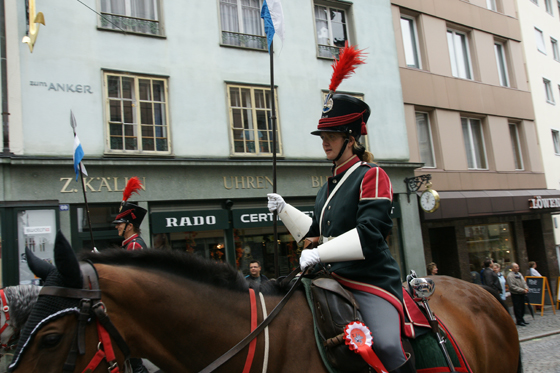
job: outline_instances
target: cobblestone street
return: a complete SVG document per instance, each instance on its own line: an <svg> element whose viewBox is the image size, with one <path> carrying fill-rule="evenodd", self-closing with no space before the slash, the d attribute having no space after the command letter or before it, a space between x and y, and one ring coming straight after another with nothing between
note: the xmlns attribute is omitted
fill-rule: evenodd
<svg viewBox="0 0 560 373"><path fill-rule="evenodd" d="M556 314L554 314L551 306L546 306L543 317L539 312L535 313L535 319L526 314L524 319L531 324L525 327L517 326L521 344L524 373L560 373L560 357L557 353L560 348L560 310L556 310Z"/></svg>

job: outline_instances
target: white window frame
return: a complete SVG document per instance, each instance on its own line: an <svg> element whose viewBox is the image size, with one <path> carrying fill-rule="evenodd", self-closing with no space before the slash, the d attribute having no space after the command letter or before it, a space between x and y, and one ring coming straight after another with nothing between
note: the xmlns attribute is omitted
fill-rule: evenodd
<svg viewBox="0 0 560 373"><path fill-rule="evenodd" d="M543 83L545 91L546 102L551 104L555 104L554 96L551 85L551 81L545 78L543 78Z"/></svg>
<svg viewBox="0 0 560 373"><path fill-rule="evenodd" d="M501 42L495 41L494 44L495 53L500 83L501 86L508 87L510 86L508 69L507 66L507 61L505 44Z"/></svg>
<svg viewBox="0 0 560 373"><path fill-rule="evenodd" d="M420 158L424 164L423 168L435 168L437 167L434 149L433 142L431 127L430 116L428 112L416 111L415 114L416 122L417 136ZM421 138L420 123L419 125L418 119L419 115L422 116L426 126L426 132L425 134L427 137L426 141L422 141ZM429 147L429 155L431 163L430 165L422 156L422 143L425 143L425 147Z"/></svg>
<svg viewBox="0 0 560 373"><path fill-rule="evenodd" d="M153 12L152 17L145 16L141 17L133 15L133 3L138 4L132 0L118 0L118 3L113 0L99 0L99 9L98 26L100 29L147 35L165 36L165 32L160 0L144 0L144 5L145 11L149 11ZM118 5L120 9L112 9L113 2Z"/></svg>
<svg viewBox="0 0 560 373"><path fill-rule="evenodd" d="M459 78L473 80L472 64L469 49L469 36L467 33L448 28L447 33L447 37L449 53L453 76ZM458 38L460 39L458 44Z"/></svg>
<svg viewBox="0 0 560 373"><path fill-rule="evenodd" d="M325 8L328 14L332 11L341 12L344 14L344 23L342 23L345 35L346 35L346 41L350 45L351 43L349 26L350 22L347 9L329 6L319 2L315 2L313 8L315 33L316 37L317 52L319 57L328 58L338 57L339 51L345 45L340 45L338 46L334 44L333 29L333 22L331 17L327 16L327 26L328 30L326 30L328 34L327 43L319 43L319 31L317 28L317 8ZM321 22L326 20L320 19Z"/></svg>
<svg viewBox="0 0 560 373"><path fill-rule="evenodd" d="M468 169L480 170L484 170L488 169L488 164L485 146L484 131L481 119L473 118L461 117L461 122L463 131L465 148L467 155L467 163L469 160L469 155L470 153L471 164L467 164ZM474 123L479 125L481 140L481 144L482 149L479 149L478 155L481 160L477 160L477 153L476 144L473 132L473 127Z"/></svg>
<svg viewBox="0 0 560 373"><path fill-rule="evenodd" d="M510 136L512 147L513 152L515 169L518 170L524 170L523 158L519 133L519 124L511 122L509 124Z"/></svg>
<svg viewBox="0 0 560 373"><path fill-rule="evenodd" d="M497 11L497 7L496 0L487 0L487 7L488 9L493 11Z"/></svg>
<svg viewBox="0 0 560 373"><path fill-rule="evenodd" d="M546 12L551 15L553 15L553 11L552 7L551 0L544 0L546 9Z"/></svg>
<svg viewBox="0 0 560 373"><path fill-rule="evenodd" d="M104 87L103 91L105 107L106 148L105 153L110 154L149 155L168 155L172 153L171 135L169 119L169 102L168 79L164 77L131 74L106 71L103 74ZM109 89L109 77L119 77L119 97L110 96ZM123 97L123 79L133 80L132 98ZM140 87L140 81L150 81L149 99L141 98ZM163 100L154 100L154 83L163 83ZM151 123L142 123L143 107L148 104L151 109ZM134 138L136 142L136 149L126 149L126 138L130 139ZM112 116L112 103L117 104L121 121ZM122 140L122 148L113 148L112 138L117 139L119 136ZM162 124L157 124L155 105L164 109L160 111ZM164 138L167 149L157 150L158 144ZM151 138L154 149L145 149L144 141L148 144ZM126 122L127 108L132 114L132 122ZM111 130L118 128L122 126L120 135ZM147 136L144 129L152 132L152 136Z"/></svg>
<svg viewBox="0 0 560 373"><path fill-rule="evenodd" d="M221 45L238 47L250 49L268 50L268 46L264 28L264 23L260 16L260 11L262 8L262 0L258 0L258 8L255 6L243 5L242 0L219 0L219 4L221 37ZM244 8L249 8L258 11L258 19L259 29L254 32L249 32L252 30L246 30L246 23L244 17ZM230 26L226 21L227 15L223 13L228 7L231 8L235 7L236 13L235 24Z"/></svg>
<svg viewBox="0 0 560 373"><path fill-rule="evenodd" d="M553 53L553 57L555 61L559 61L560 63L560 53L557 39L551 37L551 45Z"/></svg>
<svg viewBox="0 0 560 373"><path fill-rule="evenodd" d="M546 48L545 44L543 31L536 27L534 28L535 32L536 42L537 50L546 55Z"/></svg>
<svg viewBox="0 0 560 373"><path fill-rule="evenodd" d="M553 148L555 155L559 155L560 157L560 131L555 129L551 129L553 144Z"/></svg>
<svg viewBox="0 0 560 373"><path fill-rule="evenodd" d="M269 140L269 152L262 151L259 139L264 137L258 126L258 112L265 111L266 123L266 128L265 132L272 131L267 129L272 127L270 120L270 116L271 108L266 107L266 102L264 108L256 108L255 91L264 91L264 99L266 99L266 92L270 93L270 87L249 85L233 84L226 84L228 113L229 123L228 122L230 141L230 155L234 157L272 157L272 133L267 133ZM249 90L250 96L250 107L236 106L232 106L232 89L239 90L241 99L241 90ZM283 156L281 137L277 89L275 95L276 123L277 156ZM234 110L241 116L241 127L235 127L236 124ZM242 144L243 151L236 152L236 144ZM250 110L250 117L246 114ZM245 121L247 124L247 129L245 126Z"/></svg>
<svg viewBox="0 0 560 373"><path fill-rule="evenodd" d="M421 60L420 55L419 42L417 28L417 22L416 18L411 16L401 15L400 19L400 23L403 42L403 46L405 54L405 62L408 67L420 69L422 68ZM404 21L407 24L403 24Z"/></svg>

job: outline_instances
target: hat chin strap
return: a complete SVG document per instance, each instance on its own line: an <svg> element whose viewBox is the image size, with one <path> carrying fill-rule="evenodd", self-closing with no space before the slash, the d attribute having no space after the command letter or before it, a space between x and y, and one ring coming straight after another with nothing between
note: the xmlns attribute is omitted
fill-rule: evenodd
<svg viewBox="0 0 560 373"><path fill-rule="evenodd" d="M347 145L349 141L349 138L347 137L344 142L337 157L333 160L333 162L337 162L342 156L344 152L346 149Z"/></svg>
<svg viewBox="0 0 560 373"><path fill-rule="evenodd" d="M129 224L132 224L129 222L125 222L125 225L123 229L122 234L120 234L118 235L122 237L125 238L125 236L126 230Z"/></svg>

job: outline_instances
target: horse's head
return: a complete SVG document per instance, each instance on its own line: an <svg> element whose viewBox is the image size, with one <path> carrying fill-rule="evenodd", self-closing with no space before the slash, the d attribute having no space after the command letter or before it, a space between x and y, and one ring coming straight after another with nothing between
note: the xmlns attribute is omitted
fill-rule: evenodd
<svg viewBox="0 0 560 373"><path fill-rule="evenodd" d="M97 275L93 266L88 263L79 263L71 247L62 234L58 232L55 243L54 256L56 267L38 258L30 251L26 250L28 264L33 273L45 281L37 301L22 331L9 371L14 372L83 372L98 352L97 347L102 336L109 340L115 338L114 334L107 333L106 324L100 323L99 318L108 318L101 300L101 293L98 287ZM104 343L105 351L100 350L100 364L92 367L91 371L106 371L109 366L108 360L116 360ZM96 329L100 331L99 340ZM120 337L116 331L116 338Z"/></svg>

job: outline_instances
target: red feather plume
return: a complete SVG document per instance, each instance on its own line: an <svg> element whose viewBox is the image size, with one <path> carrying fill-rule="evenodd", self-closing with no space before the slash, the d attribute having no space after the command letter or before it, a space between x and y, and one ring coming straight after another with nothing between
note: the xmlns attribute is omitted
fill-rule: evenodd
<svg viewBox="0 0 560 373"><path fill-rule="evenodd" d="M339 59L334 61L332 65L333 73L329 87L329 90L334 92L342 81L347 78L353 73L354 73L357 66L365 63L364 57L366 56L363 50L358 50L356 46L349 46L347 41L345 47L341 51L339 55Z"/></svg>
<svg viewBox="0 0 560 373"><path fill-rule="evenodd" d="M139 195L138 191L142 188L142 184L138 177L132 177L127 183L127 184L123 192L123 202L128 200L131 196L133 192Z"/></svg>

